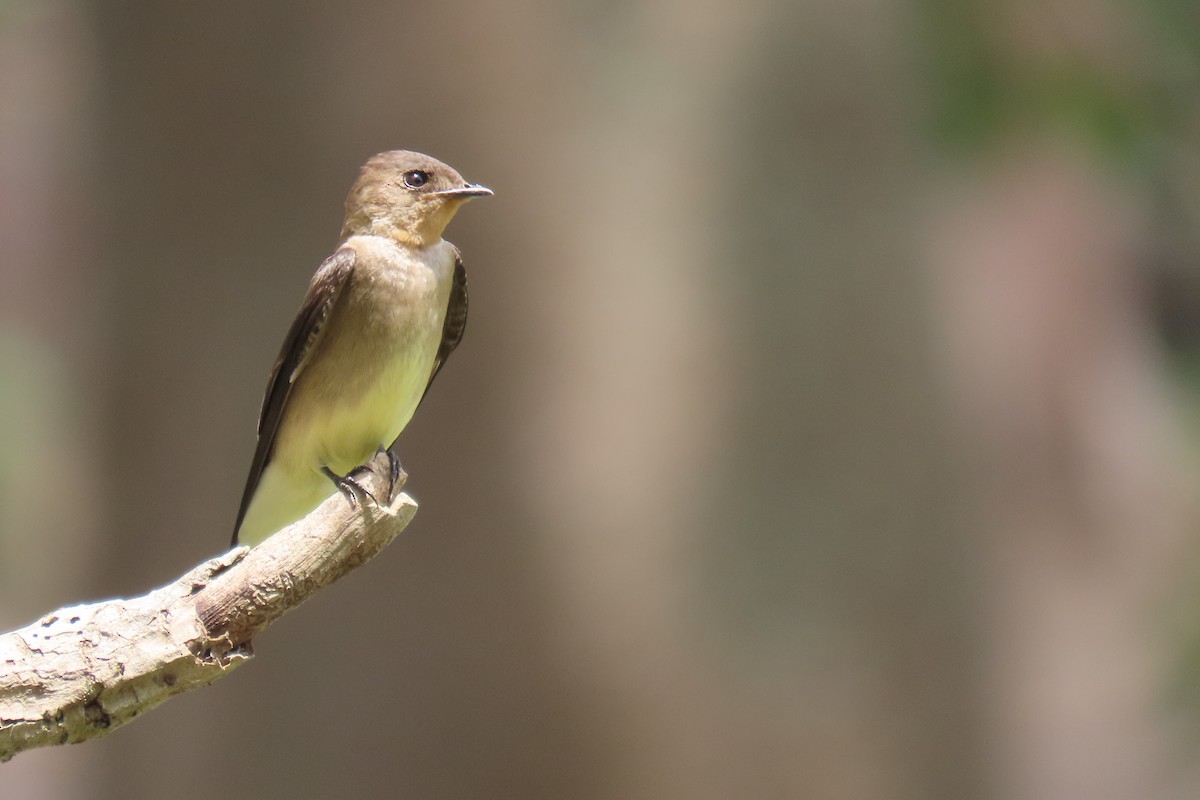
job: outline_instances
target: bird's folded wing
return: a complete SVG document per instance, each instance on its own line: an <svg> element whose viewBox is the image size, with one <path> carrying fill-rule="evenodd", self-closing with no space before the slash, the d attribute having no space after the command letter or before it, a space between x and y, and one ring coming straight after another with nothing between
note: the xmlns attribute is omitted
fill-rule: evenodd
<svg viewBox="0 0 1200 800"><path fill-rule="evenodd" d="M314 275L300 310L289 331L269 377L259 419L257 444L234 530L233 544L237 545L237 535L264 470L270 459L276 435L292 388L322 336L324 326L353 275L355 263L355 251L349 247L340 249L327 259Z"/></svg>
<svg viewBox="0 0 1200 800"><path fill-rule="evenodd" d="M422 402L430 387L446 361L461 341L465 331L468 309L467 282L465 268L459 251L455 247L455 265L450 296L444 322L441 341L429 379L421 398Z"/></svg>

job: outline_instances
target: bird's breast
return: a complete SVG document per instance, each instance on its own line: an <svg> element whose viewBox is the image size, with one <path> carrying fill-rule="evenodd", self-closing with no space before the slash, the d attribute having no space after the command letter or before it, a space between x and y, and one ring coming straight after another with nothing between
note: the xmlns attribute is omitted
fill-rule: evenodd
<svg viewBox="0 0 1200 800"><path fill-rule="evenodd" d="M452 279L454 256L448 245L414 250L386 241L346 242L357 250L355 273L326 324L327 335L321 340L308 368L298 377L292 398L301 402L294 413L308 419L308 424L288 426L305 440L287 443L317 457L313 469L325 466L342 475L364 462L380 445L389 446L411 418L427 386L439 348Z"/></svg>

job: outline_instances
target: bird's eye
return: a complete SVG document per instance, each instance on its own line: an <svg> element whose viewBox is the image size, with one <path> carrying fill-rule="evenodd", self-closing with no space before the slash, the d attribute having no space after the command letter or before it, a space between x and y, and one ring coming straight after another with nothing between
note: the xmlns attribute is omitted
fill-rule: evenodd
<svg viewBox="0 0 1200 800"><path fill-rule="evenodd" d="M429 176L426 172L418 170L415 170L404 173L403 179L405 186L411 189L418 189L426 185L429 180Z"/></svg>

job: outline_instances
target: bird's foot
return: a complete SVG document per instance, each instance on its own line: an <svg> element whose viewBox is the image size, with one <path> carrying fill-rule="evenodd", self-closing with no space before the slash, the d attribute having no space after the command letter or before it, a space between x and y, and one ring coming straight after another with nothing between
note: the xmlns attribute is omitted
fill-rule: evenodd
<svg viewBox="0 0 1200 800"><path fill-rule="evenodd" d="M389 487L389 500L393 499L399 490L403 486L406 476L398 456L391 449L380 446L379 452L385 454L388 460L390 477Z"/></svg>
<svg viewBox="0 0 1200 800"><path fill-rule="evenodd" d="M357 510L362 502L359 497L366 498L379 506L378 499L358 480L358 476L370 472L367 467L357 467L345 476L338 476L327 467L322 467L322 471L346 498L352 510Z"/></svg>
<svg viewBox="0 0 1200 800"><path fill-rule="evenodd" d="M321 472L333 482L336 487L346 498L353 510L357 510L365 497L379 508L390 506L406 482L407 476L398 457L389 449L381 446L374 457L366 463L352 470L346 476L339 476L327 467L322 467ZM382 502L367 485L373 485L384 491L381 479L371 484L367 476L375 476L381 478L387 475L386 494L386 503ZM381 456L386 458L386 468L381 462Z"/></svg>

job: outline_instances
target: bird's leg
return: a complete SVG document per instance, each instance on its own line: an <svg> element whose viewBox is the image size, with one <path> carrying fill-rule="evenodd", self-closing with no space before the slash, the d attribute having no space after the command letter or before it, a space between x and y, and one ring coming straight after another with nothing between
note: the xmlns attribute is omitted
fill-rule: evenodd
<svg viewBox="0 0 1200 800"><path fill-rule="evenodd" d="M388 474L389 482L387 492L387 499L389 504L394 499L399 483L403 470L398 458L390 449L380 445L375 456L366 463L355 468L346 477L361 486L363 485L357 480L359 476L371 474L378 475L377 459L379 454L385 454L388 460ZM372 495L368 493L377 506L383 505Z"/></svg>
<svg viewBox="0 0 1200 800"><path fill-rule="evenodd" d="M379 451L385 453L389 461L391 485L390 493L394 495L396 491L397 484L403 473L403 469L400 461L398 457L392 450L381 445Z"/></svg>
<svg viewBox="0 0 1200 800"><path fill-rule="evenodd" d="M333 482L338 489L347 499L352 509L357 509L360 502L360 495L370 499L377 506L382 506L378 499L359 478L362 476L376 473L372 466L377 459L373 458L370 462L356 467L344 476L339 476L326 466L321 467L322 473ZM405 476L400 460L390 449L381 445L376 454L385 453L388 459L389 473L388 502L393 500L399 488L403 485Z"/></svg>
<svg viewBox="0 0 1200 800"><path fill-rule="evenodd" d="M339 476L332 472L327 466L323 466L321 470L323 474L331 480L338 489L347 499L352 509L356 510L360 504L359 493L378 505L378 501L370 491L366 488L354 477L363 467L357 468L345 476Z"/></svg>

